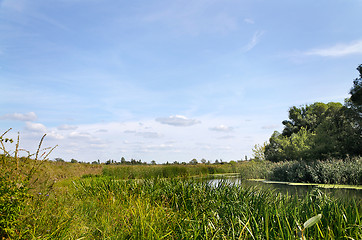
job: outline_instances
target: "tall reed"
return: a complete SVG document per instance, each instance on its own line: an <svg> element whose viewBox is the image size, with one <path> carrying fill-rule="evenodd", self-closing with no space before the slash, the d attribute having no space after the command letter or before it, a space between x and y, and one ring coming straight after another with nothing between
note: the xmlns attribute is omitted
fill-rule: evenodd
<svg viewBox="0 0 362 240"><path fill-rule="evenodd" d="M81 239L296 239L300 231L298 227L312 217L321 214L323 218L314 226L303 230L303 236L307 239L361 239L362 235L361 222L361 202L354 200L337 200L329 197L317 190L312 191L305 197L300 199L268 190L261 190L254 188L247 188L222 181L215 186L205 182L187 179L162 179L158 178L141 180L115 180L111 178L98 177L84 179L76 181L64 192L55 196L50 196L41 207L28 206L28 211L32 210L38 214L38 219L34 219L30 222L24 221L24 227L21 232L23 238Z"/></svg>

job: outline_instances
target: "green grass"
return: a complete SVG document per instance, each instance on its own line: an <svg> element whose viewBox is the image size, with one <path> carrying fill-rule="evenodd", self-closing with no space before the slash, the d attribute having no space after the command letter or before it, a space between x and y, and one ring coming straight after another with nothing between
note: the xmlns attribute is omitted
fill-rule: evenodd
<svg viewBox="0 0 362 240"><path fill-rule="evenodd" d="M55 192L48 196L38 196L31 201L24 211L15 239L296 239L298 235L298 228L297 223L301 225L310 218L322 213L322 219L316 226L306 229L305 234L307 239L360 239L362 235L361 222L361 202L354 200L345 201L332 199L317 190L310 192L306 197L299 199L268 190L261 190L254 188L247 188L221 181L216 187L205 182L188 179L182 179L115 180L107 177L99 177L77 180L60 192Z"/></svg>

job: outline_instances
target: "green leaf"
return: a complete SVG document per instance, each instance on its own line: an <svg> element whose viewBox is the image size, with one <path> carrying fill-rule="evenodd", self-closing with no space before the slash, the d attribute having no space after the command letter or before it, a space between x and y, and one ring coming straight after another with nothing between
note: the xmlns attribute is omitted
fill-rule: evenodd
<svg viewBox="0 0 362 240"><path fill-rule="evenodd" d="M317 223L321 218L322 216L322 214L319 214L309 219L304 223L304 227L305 229L310 227Z"/></svg>

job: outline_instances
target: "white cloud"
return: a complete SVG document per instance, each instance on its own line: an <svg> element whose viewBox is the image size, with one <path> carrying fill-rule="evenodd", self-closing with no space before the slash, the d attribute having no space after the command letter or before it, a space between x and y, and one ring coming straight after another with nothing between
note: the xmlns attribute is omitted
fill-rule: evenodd
<svg viewBox="0 0 362 240"><path fill-rule="evenodd" d="M220 137L217 139L233 139L236 137L231 135L227 135L225 136Z"/></svg>
<svg viewBox="0 0 362 240"><path fill-rule="evenodd" d="M162 118L157 118L156 121L161 123L164 124L175 126L191 126L199 123L201 122L195 119L189 119L184 116L178 115L174 116L173 116Z"/></svg>
<svg viewBox="0 0 362 240"><path fill-rule="evenodd" d="M255 23L253 19L247 18L245 18L244 21L245 22L249 24L254 24Z"/></svg>
<svg viewBox="0 0 362 240"><path fill-rule="evenodd" d="M109 131L105 129L100 129L95 132L100 133L106 133Z"/></svg>
<svg viewBox="0 0 362 240"><path fill-rule="evenodd" d="M145 147L145 150L149 151L166 150L171 150L173 149L173 145L169 144L161 144L157 145L149 145Z"/></svg>
<svg viewBox="0 0 362 240"><path fill-rule="evenodd" d="M56 128L59 130L74 130L78 128L78 127L74 125L69 125L66 124L62 125Z"/></svg>
<svg viewBox="0 0 362 240"><path fill-rule="evenodd" d="M145 138L158 138L162 137L162 135L156 132L137 132L136 134L137 136L141 136Z"/></svg>
<svg viewBox="0 0 362 240"><path fill-rule="evenodd" d="M46 134L48 139L61 140L65 138L63 135L54 130L50 130L44 125L40 123L26 122L25 129L26 130L32 133L39 134Z"/></svg>
<svg viewBox="0 0 362 240"><path fill-rule="evenodd" d="M8 120L25 121L35 121L37 119L37 115L33 112L28 112L30 113L24 113L26 114L20 113L15 113L7 114L0 116L0 120Z"/></svg>
<svg viewBox="0 0 362 240"><path fill-rule="evenodd" d="M47 131L47 128L42 124L40 123L26 122L26 128L25 126L26 130L33 132L44 133L48 132Z"/></svg>
<svg viewBox="0 0 362 240"><path fill-rule="evenodd" d="M313 55L327 57L340 57L348 55L357 54L362 54L362 39L358 41L347 44L338 44L331 47L325 48L313 49L309 51L305 52L305 55Z"/></svg>
<svg viewBox="0 0 362 240"><path fill-rule="evenodd" d="M60 134L55 131L52 131L48 133L47 132L47 136L52 139L59 140L61 140L65 138L64 136Z"/></svg>
<svg viewBox="0 0 362 240"><path fill-rule="evenodd" d="M130 130L126 130L123 132L127 134L136 133L136 131Z"/></svg>
<svg viewBox="0 0 362 240"><path fill-rule="evenodd" d="M264 35L264 31L256 31L253 36L252 38L249 42L245 47L244 49L246 52L249 51L255 47L258 43L263 35Z"/></svg>
<svg viewBox="0 0 362 240"><path fill-rule="evenodd" d="M215 127L209 128L209 130L223 132L230 132L234 130L234 128L233 127L229 127L224 125L220 125Z"/></svg>
<svg viewBox="0 0 362 240"><path fill-rule="evenodd" d="M70 133L69 136L70 138L79 139L90 139L92 138L91 134L84 132L80 132L74 131Z"/></svg>

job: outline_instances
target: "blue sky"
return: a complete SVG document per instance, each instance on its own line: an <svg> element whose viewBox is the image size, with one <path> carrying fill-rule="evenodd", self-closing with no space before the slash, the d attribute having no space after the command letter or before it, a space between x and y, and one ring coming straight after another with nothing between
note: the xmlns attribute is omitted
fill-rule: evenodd
<svg viewBox="0 0 362 240"><path fill-rule="evenodd" d="M189 161L193 158L210 160L221 159L225 161L243 159L245 155L250 156L254 145L267 141L274 130L282 130L282 121L288 118L288 107L317 102L343 101L347 97L353 81L358 75L356 68L362 61L361 0L328 0L314 1L220 0L168 1L160 0L146 1L142 0L126 1L102 0L1 0L0 5L0 79L2 94L0 113L0 128L3 132L9 128L13 128L9 136L21 135L21 146L34 152L42 134L47 133L46 146L60 145L51 156L86 161L131 158L160 162Z"/></svg>

